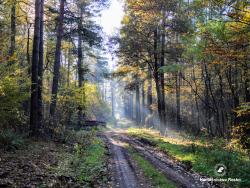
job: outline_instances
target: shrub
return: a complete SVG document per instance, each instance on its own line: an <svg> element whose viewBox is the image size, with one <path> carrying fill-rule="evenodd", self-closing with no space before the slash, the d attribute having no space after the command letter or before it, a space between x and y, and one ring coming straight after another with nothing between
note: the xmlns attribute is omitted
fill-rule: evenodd
<svg viewBox="0 0 250 188"><path fill-rule="evenodd" d="M29 83L27 79L24 79L24 71L18 68L18 67L15 63L11 66L7 65L6 63L2 63L1 65L0 63L0 73L1 71L0 78L0 120L1 118L0 124L0 128L4 129L7 128L16 128L21 125L25 124L26 118L23 111L22 106L22 105L27 99L29 95Z"/></svg>
<svg viewBox="0 0 250 188"><path fill-rule="evenodd" d="M250 153L250 136L249 138L250 130L250 121L249 123L250 115L250 103L243 103L245 104L241 104L235 111L237 115L237 122L233 129L232 135L234 144L237 144L243 149Z"/></svg>
<svg viewBox="0 0 250 188"><path fill-rule="evenodd" d="M24 140L22 136L19 135L14 133L15 132L8 130L4 130L6 131L1 131L0 134L0 148L3 148L5 150L14 150L19 148L24 144Z"/></svg>

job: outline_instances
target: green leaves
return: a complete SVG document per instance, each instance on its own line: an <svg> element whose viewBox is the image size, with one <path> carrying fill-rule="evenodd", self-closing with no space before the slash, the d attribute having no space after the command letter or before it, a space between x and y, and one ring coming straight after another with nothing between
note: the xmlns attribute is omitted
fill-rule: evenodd
<svg viewBox="0 0 250 188"><path fill-rule="evenodd" d="M23 70L22 70L15 64L9 66L7 62L0 65L0 99L1 103L0 110L0 117L1 121L0 124L0 128L4 128L10 126L20 126L18 125L25 123L23 122L25 118L23 114L22 103L27 100L27 99L29 95L29 83L27 79L23 75Z"/></svg>
<svg viewBox="0 0 250 188"><path fill-rule="evenodd" d="M170 64L172 65L167 65L160 68L159 67L159 72L168 73L175 73L179 71L180 69L181 71L181 65L177 64Z"/></svg>

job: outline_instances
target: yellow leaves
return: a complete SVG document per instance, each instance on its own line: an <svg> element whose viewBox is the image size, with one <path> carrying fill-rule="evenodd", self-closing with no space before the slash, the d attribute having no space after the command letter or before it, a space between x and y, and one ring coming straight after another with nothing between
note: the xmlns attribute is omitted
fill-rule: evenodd
<svg viewBox="0 0 250 188"><path fill-rule="evenodd" d="M234 12L229 13L228 16L232 18L232 19L236 21L230 22L229 22L225 25L233 31L240 31L245 29L249 26L250 22L250 12L249 8L246 8L241 11L236 13ZM249 34L249 31L248 32Z"/></svg>
<svg viewBox="0 0 250 188"><path fill-rule="evenodd" d="M241 107L239 107L235 110L233 110L237 113L237 117L240 117L245 116L250 114L250 103L249 102L247 103L243 103L239 106Z"/></svg>
<svg viewBox="0 0 250 188"><path fill-rule="evenodd" d="M117 74L124 74L132 72L137 71L137 68L131 66L125 65L123 66L119 66L116 72L114 73Z"/></svg>
<svg viewBox="0 0 250 188"><path fill-rule="evenodd" d="M14 55L9 57L8 60L10 62L16 61L17 60L16 55L15 53Z"/></svg>
<svg viewBox="0 0 250 188"><path fill-rule="evenodd" d="M72 49L73 48L73 44L71 42L67 42L63 41L62 44L62 49L65 50Z"/></svg>
<svg viewBox="0 0 250 188"><path fill-rule="evenodd" d="M130 20L130 17L127 15L126 15L123 17L122 24L125 25L129 24Z"/></svg>
<svg viewBox="0 0 250 188"><path fill-rule="evenodd" d="M5 94L3 87L0 85L0 96L4 96Z"/></svg>

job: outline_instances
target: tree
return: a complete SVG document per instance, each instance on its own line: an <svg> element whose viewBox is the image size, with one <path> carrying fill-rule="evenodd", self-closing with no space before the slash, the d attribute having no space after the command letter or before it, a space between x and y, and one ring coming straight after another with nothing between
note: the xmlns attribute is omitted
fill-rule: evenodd
<svg viewBox="0 0 250 188"><path fill-rule="evenodd" d="M60 73L60 65L61 49L61 45L63 34L64 12L64 6L65 0L60 0L60 13L58 17L58 21L57 30L56 35L57 33L56 47L54 64L53 81L52 88L52 92L50 108L50 116L54 118L55 113L56 109L57 100L58 88Z"/></svg>
<svg viewBox="0 0 250 188"><path fill-rule="evenodd" d="M30 120L31 134L34 135L34 136L39 134L38 113L38 103L37 105L38 97L38 70L39 54L40 34L41 11L41 2L40 0L36 0L35 3L35 15L34 34L33 44L32 59L32 68L31 83L32 81L31 90L31 99L30 116Z"/></svg>
<svg viewBox="0 0 250 188"><path fill-rule="evenodd" d="M43 102L42 97L43 79L43 74L44 56L44 36L43 38L44 32L44 0L41 0L40 20L40 33L39 50L39 54L38 71L38 81L37 86L38 84L37 93L37 103L38 103L37 107L38 119L37 118L38 123L38 127L42 128L43 112Z"/></svg>

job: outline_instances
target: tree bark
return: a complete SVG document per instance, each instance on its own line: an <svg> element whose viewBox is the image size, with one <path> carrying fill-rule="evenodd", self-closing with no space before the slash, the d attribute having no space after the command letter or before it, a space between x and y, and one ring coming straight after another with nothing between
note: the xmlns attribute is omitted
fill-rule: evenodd
<svg viewBox="0 0 250 188"><path fill-rule="evenodd" d="M134 118L134 98L132 92L130 95L130 100L129 98L130 102L130 106L129 104L130 108L129 106L130 112L130 119L133 120Z"/></svg>
<svg viewBox="0 0 250 188"><path fill-rule="evenodd" d="M141 117L140 106L140 88L138 83L136 86L136 121L137 125L139 125L141 121Z"/></svg>
<svg viewBox="0 0 250 188"><path fill-rule="evenodd" d="M141 88L142 99L141 110L141 124L144 125L145 123L145 119L146 113L145 109L146 111L145 104L145 94L144 85L144 81Z"/></svg>
<svg viewBox="0 0 250 188"><path fill-rule="evenodd" d="M68 51L67 65L67 86L69 89L70 83L70 48Z"/></svg>
<svg viewBox="0 0 250 188"><path fill-rule="evenodd" d="M44 18L44 0L41 0L40 21L40 33L39 50L39 54L38 71L38 98L37 102L38 104L37 108L38 114L38 126L40 129L42 125L43 115L43 103L42 96L43 78L43 74L44 56L44 43L43 39L44 31L44 22L43 24Z"/></svg>
<svg viewBox="0 0 250 188"><path fill-rule="evenodd" d="M56 49L55 53L54 70L53 80L52 87L52 92L50 108L50 116L54 118L57 102L58 87L59 83L60 71L60 65L61 47L61 43L63 35L63 31L64 13L64 6L65 0L60 0L60 14L58 19L57 34Z"/></svg>
<svg viewBox="0 0 250 188"><path fill-rule="evenodd" d="M179 128L181 127L181 122L180 107L180 74L179 70L176 74L176 123Z"/></svg>
<svg viewBox="0 0 250 188"><path fill-rule="evenodd" d="M148 67L148 82L147 97L147 107L149 114L152 114L152 110L151 106L153 102L152 91L152 73L149 66Z"/></svg>
<svg viewBox="0 0 250 188"><path fill-rule="evenodd" d="M82 63L83 59L82 44L82 31L81 33L82 27L82 10L80 7L80 18L78 24L78 60L77 64L78 68L78 86L81 87L82 87L83 83L83 70Z"/></svg>
<svg viewBox="0 0 250 188"><path fill-rule="evenodd" d="M163 67L165 64L165 36L166 38L165 30L166 18L165 13L166 15L165 9L165 5L162 11L162 22L161 45L161 54L160 67ZM162 96L161 103L161 112L162 120L161 118L162 123L165 123L166 119L165 98L165 86L164 73L162 70L160 73L161 95L161 98Z"/></svg>
<svg viewBox="0 0 250 188"><path fill-rule="evenodd" d="M14 0L13 3L12 7L11 8L11 43L9 53L10 56L13 56L15 51L16 45L15 36L16 38L16 0Z"/></svg>
<svg viewBox="0 0 250 188"><path fill-rule="evenodd" d="M31 73L31 69L30 56L30 29L32 24L28 23L27 26L28 26L27 39L27 43L26 56L28 68L28 75L32 74Z"/></svg>
<svg viewBox="0 0 250 188"><path fill-rule="evenodd" d="M40 12L41 4L40 0L36 0L35 3L35 15L34 34L33 44L32 59L32 68L31 73L32 71L31 80L31 98L30 117L30 123L31 135L33 135L34 136L39 134L38 119L37 120L38 114L37 108L38 106L37 102L38 98L38 92L37 94L38 86L37 88L38 82L38 69L39 53L40 33Z"/></svg>
<svg viewBox="0 0 250 188"><path fill-rule="evenodd" d="M111 83L110 87L111 85L111 97L112 111L112 117L115 118L115 98L114 89L114 85L112 81L111 81L110 85Z"/></svg>
<svg viewBox="0 0 250 188"><path fill-rule="evenodd" d="M158 113L159 115L160 123L162 123L162 96L160 80L159 72L158 69L159 71L158 56L158 33L157 28L154 32L154 79L156 84L157 100Z"/></svg>

